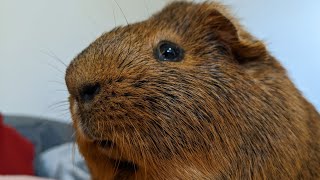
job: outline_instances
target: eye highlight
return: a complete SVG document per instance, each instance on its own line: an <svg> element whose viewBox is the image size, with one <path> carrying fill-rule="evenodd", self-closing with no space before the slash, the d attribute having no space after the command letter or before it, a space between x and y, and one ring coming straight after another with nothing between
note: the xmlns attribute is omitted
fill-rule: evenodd
<svg viewBox="0 0 320 180"><path fill-rule="evenodd" d="M161 41L156 48L154 54L156 59L160 60L158 61L163 61L178 62L182 60L184 56L184 50L174 43L173 43L169 41Z"/></svg>

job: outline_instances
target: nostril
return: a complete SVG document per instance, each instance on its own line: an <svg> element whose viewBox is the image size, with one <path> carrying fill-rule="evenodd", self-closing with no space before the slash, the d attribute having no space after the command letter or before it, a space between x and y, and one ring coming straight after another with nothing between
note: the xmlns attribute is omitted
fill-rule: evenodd
<svg viewBox="0 0 320 180"><path fill-rule="evenodd" d="M100 84L97 83L97 84L86 85L81 88L80 95L81 100L85 102L91 101L99 92L101 87L100 88Z"/></svg>

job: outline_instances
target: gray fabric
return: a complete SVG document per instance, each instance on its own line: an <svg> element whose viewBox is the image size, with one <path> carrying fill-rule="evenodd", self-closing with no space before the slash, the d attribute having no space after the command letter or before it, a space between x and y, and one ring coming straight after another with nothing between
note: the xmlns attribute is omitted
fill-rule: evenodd
<svg viewBox="0 0 320 180"><path fill-rule="evenodd" d="M4 123L14 128L22 135L26 138L31 141L35 148L35 154L36 158L34 162L35 171L36 175L39 175L39 155L50 148L69 142L74 142L73 133L73 129L70 124L38 118L31 117L17 116L8 116L4 115Z"/></svg>
<svg viewBox="0 0 320 180"><path fill-rule="evenodd" d="M69 124L50 120L31 117L17 116L4 116L4 123L14 128L21 134L32 142L35 146L36 150L36 154L44 151L54 146L73 141L73 130L71 125Z"/></svg>
<svg viewBox="0 0 320 180"><path fill-rule="evenodd" d="M49 149L41 154L40 153L38 167L39 165L39 175L45 177L62 180L85 180L90 179L89 173L84 160L80 154L77 146L73 143L66 143Z"/></svg>

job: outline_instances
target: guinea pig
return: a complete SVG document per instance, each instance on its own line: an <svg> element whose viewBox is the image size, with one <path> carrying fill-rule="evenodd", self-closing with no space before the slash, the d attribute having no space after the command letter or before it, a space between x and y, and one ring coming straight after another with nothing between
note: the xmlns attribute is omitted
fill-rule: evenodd
<svg viewBox="0 0 320 180"><path fill-rule="evenodd" d="M114 29L98 38L75 58L67 68L65 79L69 93L70 109L76 134L76 141L94 180L121 179L320 179L320 116L314 107L306 100L288 77L286 71L281 65L268 51L263 42L250 35L228 12L223 5L213 2L200 3L182 2L174 2L147 20Z"/></svg>

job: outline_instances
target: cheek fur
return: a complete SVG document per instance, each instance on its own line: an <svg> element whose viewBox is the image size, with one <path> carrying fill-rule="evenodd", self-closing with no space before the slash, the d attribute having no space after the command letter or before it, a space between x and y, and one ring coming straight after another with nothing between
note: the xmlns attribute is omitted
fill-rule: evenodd
<svg viewBox="0 0 320 180"><path fill-rule="evenodd" d="M73 104L72 108L72 112L73 114L77 114L78 112L78 107L79 109L78 104L76 101L73 101L72 104Z"/></svg>

